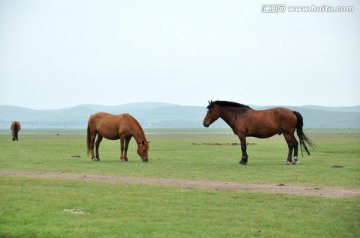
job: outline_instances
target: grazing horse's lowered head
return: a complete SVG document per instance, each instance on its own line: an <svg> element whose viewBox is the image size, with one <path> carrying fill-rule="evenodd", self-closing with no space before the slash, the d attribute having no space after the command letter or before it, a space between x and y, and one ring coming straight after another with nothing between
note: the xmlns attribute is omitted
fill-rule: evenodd
<svg viewBox="0 0 360 238"><path fill-rule="evenodd" d="M148 162L149 160L148 158L149 144L151 142L143 140L141 143L138 143L138 147L137 152L139 156L140 156L143 161L144 162Z"/></svg>

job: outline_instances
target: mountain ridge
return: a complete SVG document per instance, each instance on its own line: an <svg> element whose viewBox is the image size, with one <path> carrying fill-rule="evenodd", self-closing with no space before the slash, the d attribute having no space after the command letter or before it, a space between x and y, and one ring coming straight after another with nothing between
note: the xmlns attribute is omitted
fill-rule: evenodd
<svg viewBox="0 0 360 238"><path fill-rule="evenodd" d="M202 106L187 106L168 103L156 102L141 102L139 103L130 103L111 106L92 104L84 104L66 108L40 110L8 105L0 105L0 129L9 129L12 120L19 120L22 124L22 128L85 128L87 125L87 121L90 115L100 111L116 114L127 113L132 114L140 123L145 128L201 128L203 119L206 113L206 105ZM307 105L303 106L280 106L298 111L304 116L304 126L308 128L360 128L360 105L344 107L327 107L312 105ZM228 127L222 120L218 120L211 126L221 128ZM256 110L261 110L278 106L267 106L249 105Z"/></svg>

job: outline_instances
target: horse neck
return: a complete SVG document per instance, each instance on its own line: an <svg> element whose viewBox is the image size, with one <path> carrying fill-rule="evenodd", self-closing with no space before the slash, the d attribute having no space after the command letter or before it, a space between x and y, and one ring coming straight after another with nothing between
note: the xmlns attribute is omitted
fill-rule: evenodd
<svg viewBox="0 0 360 238"><path fill-rule="evenodd" d="M241 115L249 109L242 108L226 107L222 107L220 111L220 118L221 118L232 128L234 128L236 121Z"/></svg>
<svg viewBox="0 0 360 238"><path fill-rule="evenodd" d="M136 129L135 129L133 133L133 136L137 143L139 144L143 142L143 141L147 141L145 135L145 134L141 127Z"/></svg>

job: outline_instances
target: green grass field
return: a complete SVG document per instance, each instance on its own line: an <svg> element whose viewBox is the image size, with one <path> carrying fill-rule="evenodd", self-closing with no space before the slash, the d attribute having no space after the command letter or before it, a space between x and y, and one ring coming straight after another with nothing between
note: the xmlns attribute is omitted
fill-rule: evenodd
<svg viewBox="0 0 360 238"><path fill-rule="evenodd" d="M360 197L335 198L242 191L224 191L176 186L109 183L65 180L54 178L45 179L25 177L0 176L1 191L0 202L0 237L360 237ZM101 162L94 162L86 155L85 130L22 130L19 136L20 141L12 143L9 131L0 131L0 169L6 170L107 175L160 178L177 178L193 180L207 180L236 181L248 184L289 184L319 187L323 186L330 187L360 188L360 130L306 130L305 132L317 145L310 156L300 157L300 164L293 166L284 165L287 153L287 146L282 136L278 136L268 139L248 138L249 165L243 166L238 165L241 155L239 141L229 130L146 130L147 137L150 142L150 163L143 163L136 153L134 140L130 143L128 164L119 162L119 141L103 140L100 149ZM83 214L71 214L72 209ZM333 168L334 164L344 168Z"/></svg>

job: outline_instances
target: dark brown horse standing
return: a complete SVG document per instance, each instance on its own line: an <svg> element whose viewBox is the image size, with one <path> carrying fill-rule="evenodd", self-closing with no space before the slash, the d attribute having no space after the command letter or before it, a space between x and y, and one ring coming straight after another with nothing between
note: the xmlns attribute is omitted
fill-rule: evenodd
<svg viewBox="0 0 360 238"><path fill-rule="evenodd" d="M130 141L133 136L137 143L138 147L137 152L144 162L148 162L148 157L149 143L146 138L143 130L138 121L130 115L128 114L113 115L108 113L100 112L90 116L88 123L87 132L87 148L88 154L92 153L92 161L100 161L99 152L99 146L103 138L104 137L111 140L116 140L120 139L121 148L121 152L120 161L128 161L127 154L128 146ZM96 146L96 157L94 154L94 143ZM96 135L97 137L96 144L95 141Z"/></svg>
<svg viewBox="0 0 360 238"><path fill-rule="evenodd" d="M296 164L298 157L298 142L294 136L295 128L299 138L301 149L304 147L305 151L310 155L310 153L306 145L307 144L312 147L314 145L310 139L302 132L303 123L303 119L300 113L284 108L274 108L266 110L253 110L248 106L234 102L222 101L210 101L208 107L207 106L208 111L203 121L203 126L208 127L216 120L220 117L231 127L233 131L239 138L241 143L242 158L239 164L246 165L248 161L248 155L246 151L246 137L268 138L277 134L283 134L288 145L288 155L286 164ZM294 162L292 159L292 154L294 151Z"/></svg>
<svg viewBox="0 0 360 238"><path fill-rule="evenodd" d="M12 141L18 141L18 133L21 129L21 127L20 122L16 121L13 121L10 128L12 132Z"/></svg>

